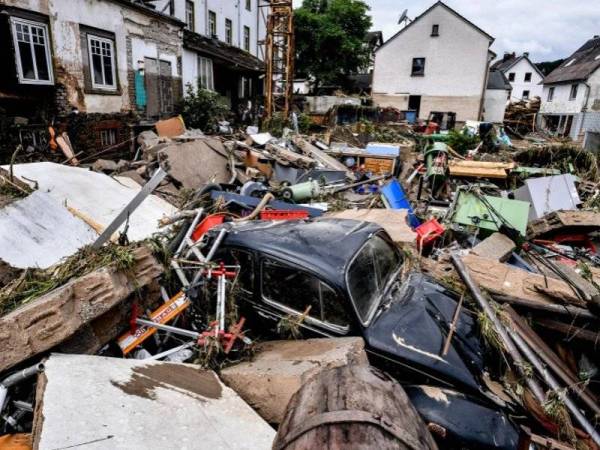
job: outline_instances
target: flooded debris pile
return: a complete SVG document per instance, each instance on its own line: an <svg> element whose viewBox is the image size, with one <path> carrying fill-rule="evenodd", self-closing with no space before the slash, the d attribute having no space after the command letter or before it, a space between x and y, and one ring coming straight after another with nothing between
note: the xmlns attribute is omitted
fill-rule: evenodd
<svg viewBox="0 0 600 450"><path fill-rule="evenodd" d="M17 194L0 211L0 260L0 434L48 448L63 448L93 441L110 448L152 448L148 433L133 433L120 424L134 420L136 429L152 429L152 442L192 441L202 423L203 440L230 448L311 448L375 442L382 448L507 449L598 448L600 265L599 179L595 157L570 146L538 146L515 152L501 127L470 121L458 137L429 124L373 123L336 124L321 134L303 135L286 129L280 138L252 127L218 136L187 129L180 118L173 118L137 136L138 150L133 161L80 161L78 167L42 162L12 166ZM68 433L65 424L74 425L79 433Z"/></svg>

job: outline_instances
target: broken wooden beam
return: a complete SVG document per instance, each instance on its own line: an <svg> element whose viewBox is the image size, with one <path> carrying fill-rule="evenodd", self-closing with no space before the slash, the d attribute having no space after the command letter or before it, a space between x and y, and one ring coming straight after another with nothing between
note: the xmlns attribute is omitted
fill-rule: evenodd
<svg viewBox="0 0 600 450"><path fill-rule="evenodd" d="M292 140L293 142L303 154L317 161L326 168L342 171L346 172L346 177L352 181L357 180L353 172L349 170L347 166L335 158L327 154L301 137L296 135Z"/></svg>

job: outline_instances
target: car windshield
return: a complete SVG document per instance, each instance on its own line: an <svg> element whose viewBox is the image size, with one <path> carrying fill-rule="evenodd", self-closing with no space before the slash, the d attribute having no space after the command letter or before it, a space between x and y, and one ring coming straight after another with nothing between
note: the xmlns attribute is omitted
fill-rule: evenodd
<svg viewBox="0 0 600 450"><path fill-rule="evenodd" d="M347 273L347 281L351 297L360 319L364 323L368 322L379 303L385 286L398 269L401 263L401 258L398 250L379 235L374 235L361 249L352 262Z"/></svg>

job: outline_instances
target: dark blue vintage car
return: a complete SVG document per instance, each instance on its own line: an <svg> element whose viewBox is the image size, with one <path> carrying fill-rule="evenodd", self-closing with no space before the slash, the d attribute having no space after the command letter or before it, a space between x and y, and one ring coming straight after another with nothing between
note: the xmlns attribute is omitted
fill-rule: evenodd
<svg viewBox="0 0 600 450"><path fill-rule="evenodd" d="M414 402L425 419L445 428L445 449L455 445L484 449L515 449L519 438L516 428L499 409L499 402L482 384L484 368L483 353L475 318L465 310L461 311L449 351L442 356L442 350L457 304L457 296L423 274L413 273L401 279L405 258L381 227L373 223L338 219L320 219L312 221L259 221L224 225L230 229L214 258L242 267L238 279L238 306L253 334L263 337L275 337L281 319L309 312L301 325L304 337L363 336L371 364L389 373L405 385L419 385L406 391L415 396ZM435 391L444 395L426 395ZM213 237L218 232L218 228L211 231ZM464 418L457 423L456 414Z"/></svg>

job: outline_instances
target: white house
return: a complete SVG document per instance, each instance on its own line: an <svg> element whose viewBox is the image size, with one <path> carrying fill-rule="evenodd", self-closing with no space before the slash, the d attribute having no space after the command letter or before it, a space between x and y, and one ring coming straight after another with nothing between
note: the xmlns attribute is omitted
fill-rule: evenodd
<svg viewBox="0 0 600 450"><path fill-rule="evenodd" d="M499 70L494 70L490 69L485 95L483 118L484 121L495 123L503 123L506 107L511 94L512 88L504 74Z"/></svg>
<svg viewBox="0 0 600 450"><path fill-rule="evenodd" d="M514 53L505 53L502 59L497 61L492 65L492 69L502 71L512 86L512 100L527 100L536 96L541 97L542 93L542 87L541 83L544 77L540 70L536 66L529 58L529 53L525 52L522 56L517 57Z"/></svg>
<svg viewBox="0 0 600 450"><path fill-rule="evenodd" d="M557 68L544 78L543 83L542 103L538 119L540 127L560 135L569 136L574 140L583 141L585 147L591 149L600 149L600 36L594 36L568 58Z"/></svg>
<svg viewBox="0 0 600 450"><path fill-rule="evenodd" d="M489 66L493 53L489 50L494 38L439 0L382 45L375 54L372 94L375 103L381 106L392 106L400 109L417 111L418 117L426 119L431 111L448 112L455 112L457 122L481 119Z"/></svg>
<svg viewBox="0 0 600 450"><path fill-rule="evenodd" d="M218 92L229 100L233 108L243 101L255 97L262 89L264 66L264 48L262 44L266 35L266 20L269 10L264 0L145 0L146 4L154 6L158 10L171 15L186 23L184 34L184 46L182 62L183 82L185 86L200 87Z"/></svg>

